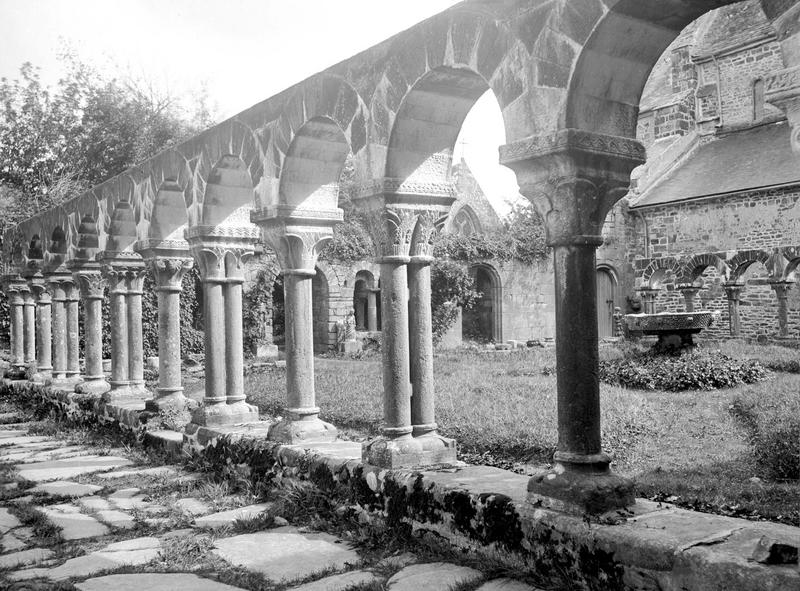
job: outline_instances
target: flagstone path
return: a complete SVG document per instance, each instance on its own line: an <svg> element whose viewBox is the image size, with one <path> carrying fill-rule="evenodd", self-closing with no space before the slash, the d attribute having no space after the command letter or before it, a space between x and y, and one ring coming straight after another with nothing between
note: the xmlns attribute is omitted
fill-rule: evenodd
<svg viewBox="0 0 800 591"><path fill-rule="evenodd" d="M128 449L99 449L95 446L72 444L57 437L38 435L8 412L0 415L0 588L13 591L75 588L82 591L234 591L238 589L270 589L279 583L283 589L298 591L446 591L456 584L466 591L534 591L533 587L510 579L489 580L481 571L454 564L422 561L410 553L375 560L335 536L290 525L278 515L269 530L258 518L273 505L232 493L225 485L176 465L142 465L143 455Z"/></svg>

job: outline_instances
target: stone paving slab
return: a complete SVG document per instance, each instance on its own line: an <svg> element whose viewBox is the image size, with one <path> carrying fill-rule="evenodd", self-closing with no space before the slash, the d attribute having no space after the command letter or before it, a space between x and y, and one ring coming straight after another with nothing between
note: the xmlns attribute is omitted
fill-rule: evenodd
<svg viewBox="0 0 800 591"><path fill-rule="evenodd" d="M58 566L51 568L35 568L15 572L9 577L13 580L24 580L41 577L56 581L61 581L76 577L85 577L105 570L117 568L121 566L132 566L145 564L157 557L161 546L161 541L153 537L143 537L111 544L96 552L70 559Z"/></svg>
<svg viewBox="0 0 800 591"><path fill-rule="evenodd" d="M22 479L38 482L60 480L94 472L101 471L111 468L132 465L131 461L125 458L113 456L84 456L77 459L72 459L55 460L29 464L18 465L18 475Z"/></svg>
<svg viewBox="0 0 800 591"><path fill-rule="evenodd" d="M0 568L4 569L8 569L29 564L36 564L48 559L54 554L52 550L37 548L0 555Z"/></svg>
<svg viewBox="0 0 800 591"><path fill-rule="evenodd" d="M314 573L331 568L342 569L359 562L360 558L356 551L333 536L320 533L300 533L296 528L283 527L267 531L218 539L215 544L214 554L234 565L261 573L273 581L289 581L310 576Z"/></svg>
<svg viewBox="0 0 800 591"><path fill-rule="evenodd" d="M197 518L195 520L195 525L200 528L206 528L215 529L231 525L236 521L250 519L257 517L271 506L271 503L262 503L216 513Z"/></svg>
<svg viewBox="0 0 800 591"><path fill-rule="evenodd" d="M520 581L507 578L499 578L486 582L479 587L474 591L540 591L540 590Z"/></svg>
<svg viewBox="0 0 800 591"><path fill-rule="evenodd" d="M95 474L96 478L105 479L113 479L122 478L130 476L177 476L180 474L180 470L171 466L158 466L158 467L139 469L115 471Z"/></svg>
<svg viewBox="0 0 800 591"><path fill-rule="evenodd" d="M0 507L0 533L4 533L14 528L22 525L16 516L11 513L8 509Z"/></svg>
<svg viewBox="0 0 800 591"><path fill-rule="evenodd" d="M15 435L4 438L0 438L0 446L12 446L16 447L21 445L35 443L40 443L45 442L58 445L59 442L49 437L43 436L31 436L25 435L26 431L21 435Z"/></svg>
<svg viewBox="0 0 800 591"><path fill-rule="evenodd" d="M380 581L380 577L369 571L359 570L331 576L291 588L291 591L344 591L354 586L368 584Z"/></svg>
<svg viewBox="0 0 800 591"><path fill-rule="evenodd" d="M26 435L28 431L27 429L4 429L0 431L0 439L16 438L17 437Z"/></svg>
<svg viewBox="0 0 800 591"><path fill-rule="evenodd" d="M30 489L34 493L42 492L50 495L59 496L81 497L93 494L103 489L99 485L83 484L71 481L53 481L40 484Z"/></svg>
<svg viewBox="0 0 800 591"><path fill-rule="evenodd" d="M198 516L209 512L210 508L208 504L200 499L189 497L186 498L178 499L175 504L182 513L192 516Z"/></svg>
<svg viewBox="0 0 800 591"><path fill-rule="evenodd" d="M0 542L2 545L2 551L5 552L16 551L21 550L27 547L26 541L20 538L12 531L0 537Z"/></svg>
<svg viewBox="0 0 800 591"><path fill-rule="evenodd" d="M61 535L64 540L71 540L82 539L107 535L110 531L107 526L101 523L91 516L80 513L67 513L46 508L42 508L43 512L51 522L61 528Z"/></svg>
<svg viewBox="0 0 800 591"><path fill-rule="evenodd" d="M241 591L241 588L228 585L189 574L155 573L143 573L139 574L132 574L110 575L87 580L74 585L80 591L141 591L145 589L149 591Z"/></svg>
<svg viewBox="0 0 800 591"><path fill-rule="evenodd" d="M135 527L134 519L126 513L116 510L101 510L96 513L97 518L108 526L125 529L129 529Z"/></svg>
<svg viewBox="0 0 800 591"><path fill-rule="evenodd" d="M466 583L476 583L482 579L483 575L480 571L470 568L448 563L436 562L412 565L404 568L391 577L388 581L386 587L388 591L447 591L455 585Z"/></svg>

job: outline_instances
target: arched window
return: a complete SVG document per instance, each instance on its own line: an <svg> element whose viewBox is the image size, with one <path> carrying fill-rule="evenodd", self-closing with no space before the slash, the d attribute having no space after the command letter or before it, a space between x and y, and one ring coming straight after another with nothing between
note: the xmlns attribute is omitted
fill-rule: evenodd
<svg viewBox="0 0 800 591"><path fill-rule="evenodd" d="M468 205L463 205L455 215L451 223L451 229L452 233L461 236L470 236L480 232L480 226L477 217Z"/></svg>
<svg viewBox="0 0 800 591"><path fill-rule="evenodd" d="M764 80L758 77L753 84L753 121L759 121L764 117L765 105L765 99L764 95L765 91L764 84Z"/></svg>

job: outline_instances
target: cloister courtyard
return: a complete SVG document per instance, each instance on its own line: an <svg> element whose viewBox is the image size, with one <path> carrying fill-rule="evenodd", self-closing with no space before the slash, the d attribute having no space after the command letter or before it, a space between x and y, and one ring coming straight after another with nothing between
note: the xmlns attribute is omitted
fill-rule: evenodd
<svg viewBox="0 0 800 591"><path fill-rule="evenodd" d="M800 588L800 344L793 290L800 261L796 219L800 141L800 3L793 0L465 1L223 121L173 142L22 218L2 235L2 280L8 345L0 394L0 468L2 472L0 583L14 589L402 590L599 589L713 591ZM495 97L506 132L498 162L515 174L523 207L515 207L516 219L475 237L477 200L459 202L452 157L465 119L486 93ZM444 348L445 332L466 318L488 342ZM245 290L256 254L270 253L264 298ZM516 284L515 314L533 314L511 326L500 312L510 284ZM676 324L655 345L642 318ZM281 343L273 342L274 309L280 301ZM503 339L505 326L531 332L520 339ZM340 255L338 266L327 259L331 244Z"/></svg>

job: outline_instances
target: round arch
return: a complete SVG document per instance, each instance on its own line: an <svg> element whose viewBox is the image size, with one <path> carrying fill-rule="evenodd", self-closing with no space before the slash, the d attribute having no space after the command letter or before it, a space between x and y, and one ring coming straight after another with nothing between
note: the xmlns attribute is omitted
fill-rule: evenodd
<svg viewBox="0 0 800 591"><path fill-rule="evenodd" d="M502 283L498 272L492 265L483 262L471 265L469 269L474 281L475 288L481 295L479 300L471 310L464 311L462 315L462 332L466 337L481 341L501 343L503 339L503 313Z"/></svg>

